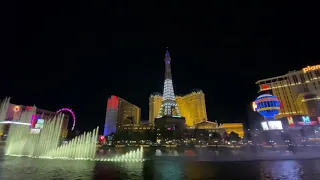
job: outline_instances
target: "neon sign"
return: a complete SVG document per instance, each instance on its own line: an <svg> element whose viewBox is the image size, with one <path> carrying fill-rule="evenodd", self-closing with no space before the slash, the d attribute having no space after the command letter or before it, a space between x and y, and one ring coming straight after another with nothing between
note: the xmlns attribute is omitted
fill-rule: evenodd
<svg viewBox="0 0 320 180"><path fill-rule="evenodd" d="M317 65L313 66L308 66L302 69L304 73L308 72L309 71L320 69L320 65Z"/></svg>
<svg viewBox="0 0 320 180"><path fill-rule="evenodd" d="M302 116L302 119L305 124L310 124L311 122L309 116Z"/></svg>
<svg viewBox="0 0 320 180"><path fill-rule="evenodd" d="M314 125L318 122L316 121L311 121L309 116L302 116L302 122L297 122L301 125Z"/></svg>
<svg viewBox="0 0 320 180"><path fill-rule="evenodd" d="M292 116L291 116L287 117L287 118L289 126L294 126L294 122L293 121Z"/></svg>

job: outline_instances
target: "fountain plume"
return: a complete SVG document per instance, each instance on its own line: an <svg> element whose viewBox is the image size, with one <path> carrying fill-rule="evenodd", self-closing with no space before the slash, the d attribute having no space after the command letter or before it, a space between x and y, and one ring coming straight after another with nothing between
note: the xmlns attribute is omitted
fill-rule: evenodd
<svg viewBox="0 0 320 180"><path fill-rule="evenodd" d="M30 127L28 126L16 124L11 124L6 143L5 154L9 156L23 156L35 158L56 159L91 160L123 162L140 162L144 161L143 156L143 147L137 149L122 155L107 159L95 159L96 153L96 146L99 129L99 127L90 132L86 132L81 135L76 137L67 143L65 144L61 144L60 140L62 124L64 118L64 114L59 114L52 119L46 120L44 122L43 128L41 129L39 134L31 134ZM32 115L36 113L36 107L34 106L33 110L23 111L18 121L20 122L29 123L32 118ZM8 109L10 98L7 98L2 101L0 108L0 118L4 120ZM2 130L2 124L0 124L0 135Z"/></svg>
<svg viewBox="0 0 320 180"><path fill-rule="evenodd" d="M142 162L144 161L143 154L144 150L143 152L143 148L141 145L141 147L134 151L131 151L119 156L117 154L115 157L106 159L97 159L100 161L104 161L121 162Z"/></svg>
<svg viewBox="0 0 320 180"><path fill-rule="evenodd" d="M5 99L1 101L1 99L0 102L1 102L0 107L0 121L4 121L6 118L6 116L8 109L10 101L10 97L8 98L6 97ZM3 135L4 131L3 133L3 124L0 123L0 136Z"/></svg>
<svg viewBox="0 0 320 180"><path fill-rule="evenodd" d="M59 146L60 142L61 131L64 114L57 115L53 119L45 121L43 128L39 134L30 134L30 129L28 126L24 126L16 124L11 124L6 145L5 151L6 155L17 156L25 156L38 158L61 159L94 159L96 151L96 141L98 134L98 127L91 132L82 134L82 135L76 137L66 144ZM27 122L35 112L31 111L24 111L21 115L20 122Z"/></svg>

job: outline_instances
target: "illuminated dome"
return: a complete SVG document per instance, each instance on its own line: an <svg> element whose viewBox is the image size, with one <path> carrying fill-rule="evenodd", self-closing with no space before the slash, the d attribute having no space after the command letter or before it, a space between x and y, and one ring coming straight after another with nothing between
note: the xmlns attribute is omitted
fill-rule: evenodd
<svg viewBox="0 0 320 180"><path fill-rule="evenodd" d="M255 106L254 105L256 111L263 116L267 118L272 118L279 113L281 104L279 100L274 96L269 94L262 94L264 95L260 95L254 102Z"/></svg>

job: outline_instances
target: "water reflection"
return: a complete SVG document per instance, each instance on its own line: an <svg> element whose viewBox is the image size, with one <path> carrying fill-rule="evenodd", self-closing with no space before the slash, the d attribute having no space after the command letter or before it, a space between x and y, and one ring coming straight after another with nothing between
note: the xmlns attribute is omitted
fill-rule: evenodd
<svg viewBox="0 0 320 180"><path fill-rule="evenodd" d="M94 171L94 175L92 179L98 180L121 179L135 180L137 179L142 180L143 178L143 171L144 164L143 162L135 163L110 163L98 162L95 167Z"/></svg>
<svg viewBox="0 0 320 180"><path fill-rule="evenodd" d="M12 180L17 179L17 180L26 179L30 179L34 180L39 179L83 179L90 179L93 175L94 162L88 161L76 161L54 160L37 159L29 158L4 157L0 163L0 169L2 169L1 175L0 179L8 179Z"/></svg>
<svg viewBox="0 0 320 180"><path fill-rule="evenodd" d="M303 166L308 167L310 162L312 162L312 160L308 161L307 165L304 161L287 160L285 161L265 161L260 163L260 175L261 179L268 179L266 178L273 179L294 180L307 179L311 179L309 178L305 178L308 176L312 174L313 173L307 173L307 176L303 177L304 173L303 170Z"/></svg>
<svg viewBox="0 0 320 180"><path fill-rule="evenodd" d="M162 156L162 151L159 149L157 149L155 153L156 156Z"/></svg>
<svg viewBox="0 0 320 180"><path fill-rule="evenodd" d="M52 180L70 180L74 179L81 180L101 179L106 180L112 179L153 180L208 179L244 179L248 180L255 179L269 180L273 179L296 180L300 180L320 179L320 160L299 160L269 161L238 161L226 162L198 161L201 154L209 160L222 156L236 156L237 152L225 152L213 150L206 153L202 150L196 149L185 150L164 149L149 150L146 154L150 159L142 163L126 163L104 162L80 161L50 160L26 158L8 157L0 155L0 179L3 180ZM124 153L128 150L104 149L98 153L102 155L112 155L119 152ZM159 158L151 158L152 156Z"/></svg>
<svg viewBox="0 0 320 180"><path fill-rule="evenodd" d="M183 175L183 163L175 161L154 161L153 164L153 179L158 180L180 180ZM145 178L147 178L146 176Z"/></svg>

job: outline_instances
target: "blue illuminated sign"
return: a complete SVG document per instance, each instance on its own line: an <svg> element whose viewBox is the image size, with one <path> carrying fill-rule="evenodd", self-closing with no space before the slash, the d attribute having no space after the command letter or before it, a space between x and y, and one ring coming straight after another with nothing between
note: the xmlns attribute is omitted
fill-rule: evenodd
<svg viewBox="0 0 320 180"><path fill-rule="evenodd" d="M302 120L304 124L311 124L311 122L309 116L302 116Z"/></svg>

